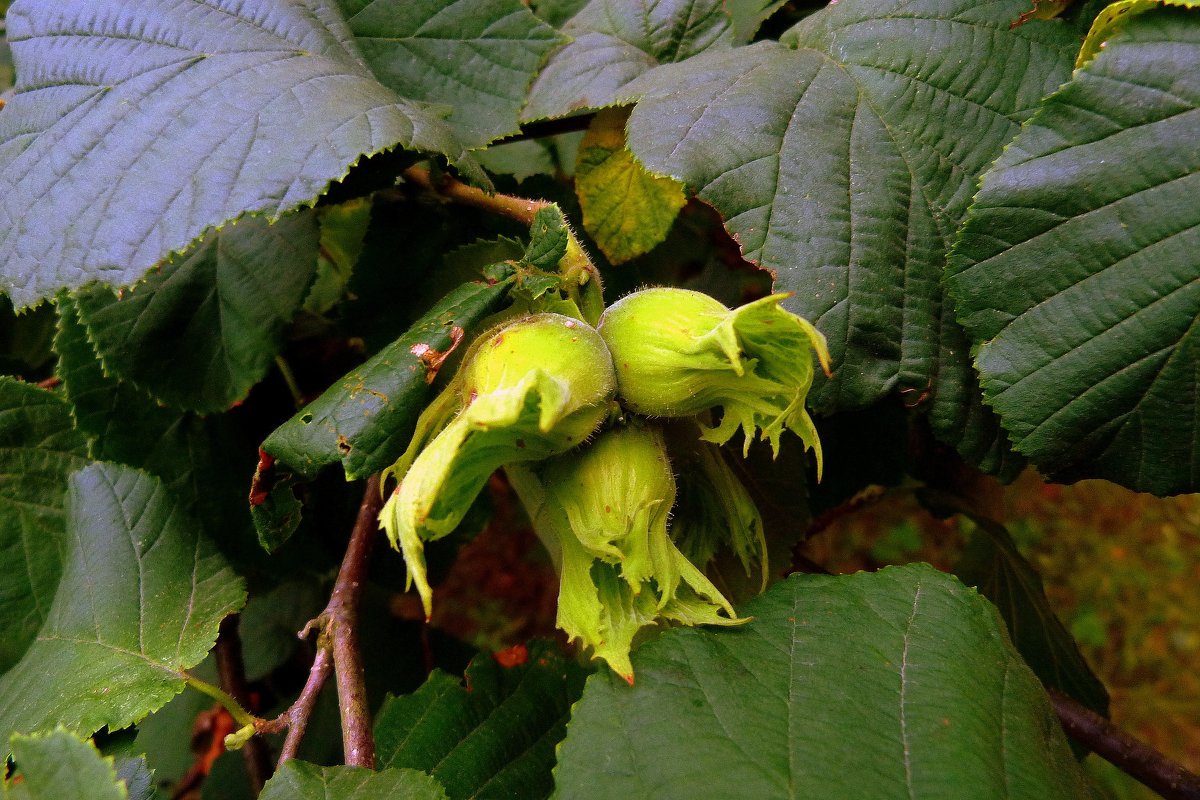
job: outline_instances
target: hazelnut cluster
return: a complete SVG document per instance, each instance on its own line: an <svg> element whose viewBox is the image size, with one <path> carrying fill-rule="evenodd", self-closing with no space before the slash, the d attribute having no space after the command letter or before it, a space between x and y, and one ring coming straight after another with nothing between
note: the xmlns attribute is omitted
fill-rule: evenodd
<svg viewBox="0 0 1200 800"><path fill-rule="evenodd" d="M381 526L403 556L428 616L432 601L422 544L447 535L458 525L494 470L503 468L560 573L557 625L632 683L629 654L636 632L663 619L682 624L740 624L730 603L684 552L712 557L716 526L747 569L767 566L761 519L747 492L718 454L708 452L742 430L747 447L755 436L768 441L777 455L783 430L793 430L821 464L820 443L804 402L814 377L813 352L827 369L828 354L820 332L780 306L786 295L774 295L732 310L700 292L665 288L635 292L606 309L597 327L558 313L538 313L502 324L476 339L452 383L423 414L407 452L387 471L399 481L380 515ZM671 515L678 489L661 426L670 419L695 419L692 456L718 522L671 531ZM719 408L718 423L708 423Z"/></svg>

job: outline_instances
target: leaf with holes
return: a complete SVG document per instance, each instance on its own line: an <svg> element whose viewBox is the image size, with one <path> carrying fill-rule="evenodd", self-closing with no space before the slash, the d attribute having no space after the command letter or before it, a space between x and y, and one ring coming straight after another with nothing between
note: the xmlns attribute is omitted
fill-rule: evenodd
<svg viewBox="0 0 1200 800"><path fill-rule="evenodd" d="M965 786L977 800L1090 798L1090 790L1038 681L1015 653L991 604L953 578L922 564L844 576L794 575L738 610L754 619L743 627L723 629L673 629L633 652L638 683L632 687L606 669L589 678L559 751L556 797L564 799L740 797L773 798L962 798Z"/></svg>
<svg viewBox="0 0 1200 800"><path fill-rule="evenodd" d="M519 0L338 0L364 58L381 81L402 96L434 104L445 104L452 107L446 121L466 147L474 148L519 131L518 116L534 77L548 54L565 40L552 28L540 20Z"/></svg>
<svg viewBox="0 0 1200 800"><path fill-rule="evenodd" d="M350 30L326 0L254 0L219 6L194 0L68 0L47 4L27 0L13 4L6 18L18 76L16 89L0 117L0 283L19 306L96 280L116 286L132 284L165 256L183 249L209 229L249 213L274 218L313 201L362 157L399 147L443 154L468 166L463 149L441 118L380 84L357 53Z"/></svg>
<svg viewBox="0 0 1200 800"><path fill-rule="evenodd" d="M400 338L358 368L350 372L269 436L262 447L284 467L305 478L312 478L321 467L341 461L349 479L363 478L393 463L404 450L416 418L429 396L430 386L447 356L461 344L466 332L499 306L509 287L509 281L493 284L467 283L450 293Z"/></svg>
<svg viewBox="0 0 1200 800"><path fill-rule="evenodd" d="M104 726L114 730L128 726L164 704L184 688L183 671L197 664L214 644L220 619L240 608L246 595L241 581L199 533L195 522L179 512L159 481L128 467L96 462L71 475L66 503L67 543L62 576L44 625L22 659L0 678L0 741L7 743L11 735L61 725L79 735L90 735Z"/></svg>
<svg viewBox="0 0 1200 800"><path fill-rule="evenodd" d="M1200 112L1200 10L1150 10L1129 20L1102 53L1048 100L987 175L955 250L947 281L972 342L985 393L1016 447L1046 473L1064 481L1099 476L1141 491L1168 494L1200 490L1200 328L1200 264L1195 256L1200 247L1200 150L1196 146Z"/></svg>
<svg viewBox="0 0 1200 800"><path fill-rule="evenodd" d="M777 42L764 42L730 50L711 50L682 64L659 67L619 92L626 100L639 100L628 125L629 147L650 170L684 181L719 211L747 258L776 273L776 290L795 292L788 308L819 325L834 355L834 378L817 386L813 399L820 412L867 406L898 389L910 405L930 408L936 432L979 461L992 448L998 428L975 399L975 416L963 415L961 398L974 396L968 353L943 302L939 279L958 219L965 213L978 177L1047 94L1069 76L1077 41L1073 30L1058 22L1033 21L1012 30L1010 24L1025 8L1025 0L979 3L974 0L843 0L806 18Z"/></svg>
<svg viewBox="0 0 1200 800"><path fill-rule="evenodd" d="M470 330L498 308L511 286L511 279L492 284L467 283L452 291L397 340L345 376L269 435L263 444L250 495L255 524L264 547L271 551L288 539L299 524L301 507L291 488L296 480L311 480L323 467L341 462L348 479L366 477L393 463L405 451L419 415L431 395L431 385L445 360L453 354Z"/></svg>

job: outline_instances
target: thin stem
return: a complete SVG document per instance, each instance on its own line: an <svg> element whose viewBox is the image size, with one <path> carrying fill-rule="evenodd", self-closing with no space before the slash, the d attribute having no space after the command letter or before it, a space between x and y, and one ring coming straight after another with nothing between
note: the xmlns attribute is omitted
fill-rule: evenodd
<svg viewBox="0 0 1200 800"><path fill-rule="evenodd" d="M239 615L231 615L223 620L220 626L214 654L222 688L243 707L249 706L250 693L246 678L239 631ZM256 796L273 773L270 754L265 742L258 738L250 738L241 749L252 790Z"/></svg>
<svg viewBox="0 0 1200 800"><path fill-rule="evenodd" d="M269 732L287 727L288 731L282 746L278 763L282 764L296 756L318 697L332 669L332 656L330 651L323 647L318 647L306 683L299 697L287 711L277 720L273 721L273 727L263 732Z"/></svg>
<svg viewBox="0 0 1200 800"><path fill-rule="evenodd" d="M1054 689L1047 689L1055 711L1064 729L1068 735L1143 784L1168 800L1200 800L1200 777L1079 703Z"/></svg>
<svg viewBox="0 0 1200 800"><path fill-rule="evenodd" d="M546 200L532 200L498 193L492 194L462 182L448 175L441 176L436 182L428 168L414 166L405 170L402 175L406 181L451 201L508 217L527 226L532 224L537 211L550 205Z"/></svg>
<svg viewBox="0 0 1200 800"><path fill-rule="evenodd" d="M356 521L329 601L325 609L299 633L303 639L314 629L318 631L316 653L305 685L300 695L288 710L273 720L261 720L256 725L257 733L272 733L288 729L280 755L279 763L295 758L318 697L331 671L335 674L341 716L345 764L374 769L375 751L358 632L359 605L370 556L378 530L378 516L383 504L379 475L373 475L368 479Z"/></svg>
<svg viewBox="0 0 1200 800"><path fill-rule="evenodd" d="M495 145L584 131L588 128L595 117L596 113L590 113L558 119L533 122L521 126L520 132L503 138L492 144Z"/></svg>
<svg viewBox="0 0 1200 800"><path fill-rule="evenodd" d="M242 726L252 725L257 726L260 721L252 715L236 700L230 695L221 689L185 671L182 675L186 685L211 697L226 709L237 723Z"/></svg>
<svg viewBox="0 0 1200 800"><path fill-rule="evenodd" d="M462 182L449 175L442 175L436 180L427 168L416 166L405 169L403 175L405 180L445 199L507 217L530 227L538 211L554 205L544 200L533 200L497 193L490 193ZM575 302L584 320L595 326L603 309L602 282L598 271L568 223L567 227L568 239L566 252L558 266L568 294Z"/></svg>
<svg viewBox="0 0 1200 800"><path fill-rule="evenodd" d="M294 404L298 410L304 405L304 397L295 376L286 360L281 354L274 357L274 362L282 377L292 397Z"/></svg>
<svg viewBox="0 0 1200 800"><path fill-rule="evenodd" d="M328 605L322 615L325 619L325 636L331 643L342 724L345 761L346 765L375 768L375 751L358 632L358 612L369 559L378 531L378 516L383 504L378 475L368 479L354 528Z"/></svg>

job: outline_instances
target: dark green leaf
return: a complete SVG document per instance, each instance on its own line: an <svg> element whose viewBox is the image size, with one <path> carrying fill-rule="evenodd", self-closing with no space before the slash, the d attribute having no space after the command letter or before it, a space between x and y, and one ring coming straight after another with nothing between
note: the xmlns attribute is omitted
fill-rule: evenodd
<svg viewBox="0 0 1200 800"><path fill-rule="evenodd" d="M517 0L339 0L362 54L380 81L403 97L453 108L446 120L462 143L471 149L519 131L518 115L535 75L548 53L565 40Z"/></svg>
<svg viewBox="0 0 1200 800"><path fill-rule="evenodd" d="M0 741L7 741L12 733L33 731L60 724L84 736L106 726L114 731L134 723L184 689L183 671L197 664L213 645L220 620L240 607L246 598L242 582L173 502L160 481L124 466L94 463L71 475L67 499L67 549L60 583L44 625L20 662L0 678Z"/></svg>
<svg viewBox="0 0 1200 800"><path fill-rule="evenodd" d="M563 657L551 643L543 642L529 646L527 663L503 668L491 655L479 655L466 670L466 688L458 679L437 670L413 695L387 699L379 714L375 728L378 761L381 766L411 768L429 772L443 784L450 799L519 797L530 800L549 796L553 786L551 771L555 762L555 746L562 740L572 704L578 699L587 671Z"/></svg>
<svg viewBox="0 0 1200 800"><path fill-rule="evenodd" d="M845 576L795 575L739 610L755 619L738 629L673 629L635 651L636 686L632 687L607 670L591 676L573 715L556 769L557 797L598 799L639 797L670 798L946 798L1086 798L1090 792L1039 683L1012 648L992 605L956 580L923 564Z"/></svg>
<svg viewBox="0 0 1200 800"><path fill-rule="evenodd" d="M13 67L11 50L8 44L6 37L0 35L0 95L12 87L15 75ZM3 22L0 22L0 34L3 33Z"/></svg>
<svg viewBox="0 0 1200 800"><path fill-rule="evenodd" d="M165 796L159 790L155 780L155 771L149 768L145 755L118 759L115 765L118 780L125 784L128 795L127 800L166 800Z"/></svg>
<svg viewBox="0 0 1200 800"><path fill-rule="evenodd" d="M87 463L86 443L74 429L70 407L56 394L8 377L0 377L0 562L10 567L0 571L0 625L5 633L0 639L0 673L18 662L43 623L59 579L65 535L63 508L68 474Z"/></svg>
<svg viewBox="0 0 1200 800"><path fill-rule="evenodd" d="M296 633L321 612L328 596L328 590L320 582L307 578L285 582L265 593L252 597L239 616L239 635L241 640L245 675L250 682L261 680L285 662L302 642Z"/></svg>
<svg viewBox="0 0 1200 800"><path fill-rule="evenodd" d="M710 48L720 49L730 46L732 29L721 0L592 0L562 28L574 40L553 55L534 83L528 104L522 114L524 121L564 116L584 110L616 104L621 89L637 77L658 65L682 61Z"/></svg>
<svg viewBox="0 0 1200 800"><path fill-rule="evenodd" d="M31 381L45 377L53 355L51 348L55 327L55 315L52 306L45 304L19 314L15 313L8 298L0 295L0 372L18 376Z"/></svg>
<svg viewBox="0 0 1200 800"><path fill-rule="evenodd" d="M1106 7L1096 17L1081 47L1076 63L1076 67L1082 67L1095 58L1111 38L1122 30L1125 23L1139 14L1165 5L1183 7L1200 8L1200 0L1117 0ZM1073 0L1050 0L1051 3L1066 5ZM1034 0L1036 5L1040 0Z"/></svg>
<svg viewBox="0 0 1200 800"><path fill-rule="evenodd" d="M555 269L567 251L569 236L566 220L561 210L554 206L538 209L530 228L530 242L525 252L525 260L536 269L551 271Z"/></svg>
<svg viewBox="0 0 1200 800"><path fill-rule="evenodd" d="M199 800L256 800L256 795L247 774L245 758L241 752L226 751L216 758L204 779Z"/></svg>
<svg viewBox="0 0 1200 800"><path fill-rule="evenodd" d="M323 314L343 299L356 264L363 251L365 237L370 224L372 204L369 197L361 197L336 205L323 206L319 212L320 225L319 256L317 262L317 275L304 301L304 309L314 314Z"/></svg>
<svg viewBox="0 0 1200 800"><path fill-rule="evenodd" d="M80 740L61 728L51 733L28 736L13 736L10 748L18 767L16 779L4 783L3 797L7 800L62 800L78 798L89 800L129 800L129 796L121 787L111 759L103 758L91 743Z"/></svg>
<svg viewBox="0 0 1200 800"><path fill-rule="evenodd" d="M284 330L301 304L316 272L318 256L317 214L307 211L287 216L272 225L262 218L247 219L210 233L184 257L174 258L141 284L117 296L105 287L93 287L78 294L79 314L108 373L136 385L158 399L184 409L219 413L245 397L251 387L262 379L281 347Z"/></svg>
<svg viewBox="0 0 1200 800"><path fill-rule="evenodd" d="M494 311L507 293L510 283L466 283L445 297L400 338L348 374L276 430L263 443L259 465L251 491L251 508L262 545L272 551L292 534L300 519L301 508L290 487L296 479L312 480L322 467L341 462L348 479L363 478L390 465L404 452L418 416L430 395L430 385L443 359L463 340L465 333Z"/></svg>
<svg viewBox="0 0 1200 800"><path fill-rule="evenodd" d="M1047 473L1066 480L1100 476L1141 491L1170 494L1200 489L1199 373L1200 231L1200 151L1196 146L1200 112L1200 11L1151 10L1130 20L1099 57L1075 73L1074 79L1048 100L987 175L957 247L947 279L961 319L978 350L976 360L989 404L997 411L1016 448Z"/></svg>
<svg viewBox="0 0 1200 800"><path fill-rule="evenodd" d="M6 20L19 79L0 120L0 279L18 306L97 280L116 286L132 284L164 257L187 246L207 230L248 213L274 217L312 202L362 157L400 146L462 158L465 153L445 123L427 108L401 98L377 81L356 51L353 36L331 3L314 0L251 0L228 7L173 0L114 0L98 5L87 0L46 3L27 0L11 8Z"/></svg>
<svg viewBox="0 0 1200 800"><path fill-rule="evenodd" d="M583 7L587 4L587 0L531 0L530 5L535 14L554 27L561 27Z"/></svg>
<svg viewBox="0 0 1200 800"><path fill-rule="evenodd" d="M428 396L429 386L438 370L437 356L443 356L463 338L464 332L494 310L507 291L507 284L469 283L450 293L399 339L340 380L268 437L262 447L278 461L276 469L287 469L304 478L312 478L321 467L341 461L350 480L365 477L393 463L404 450L415 421Z"/></svg>
<svg viewBox="0 0 1200 800"><path fill-rule="evenodd" d="M494 174L511 175L519 182L538 174L553 176L558 166L555 151L550 144L541 140L531 139L499 144L477 153L476 156L481 165Z"/></svg>
<svg viewBox="0 0 1200 800"><path fill-rule="evenodd" d="M213 709L213 698L196 691L186 691L176 696L165 705L142 720L137 725L134 749L145 756L154 766L156 779L169 785L177 783L195 763L195 754L191 749L191 737L194 726L199 716ZM215 683L218 679L211 657L190 672L200 678Z"/></svg>
<svg viewBox="0 0 1200 800"><path fill-rule="evenodd" d="M322 767L296 760L287 761L264 787L260 796L261 800L445 800L447 796L435 779L416 771L389 769L378 772L350 766Z"/></svg>
<svg viewBox="0 0 1200 800"><path fill-rule="evenodd" d="M1021 554L1005 528L996 522L971 515L978 529L972 535L967 548L954 572L966 584L974 586L998 607L1017 649L1045 686L1054 688L1072 697L1102 715L1108 716L1109 700L1107 691L1086 662L1073 638L1055 614L1045 594L1040 575Z"/></svg>
<svg viewBox="0 0 1200 800"><path fill-rule="evenodd" d="M970 463L1006 482L1015 479L1027 465L1026 458L1013 450L996 414L984 401L977 374L967 361L970 348L965 331L955 322L953 300L946 294L943 298L941 312L940 351L944 356L938 359L928 392L935 400L928 408L928 421L940 440L953 447ZM906 406L920 405L928 399L928 395L913 389L902 394Z"/></svg>
<svg viewBox="0 0 1200 800"><path fill-rule="evenodd" d="M741 42L749 42L754 36L763 22L785 4L786 0L725 0L725 6L731 18L736 39Z"/></svg>
<svg viewBox="0 0 1200 800"><path fill-rule="evenodd" d="M251 522L244 503L245 482L253 471L253 442L246 443L227 416L201 416L160 406L139 389L105 375L88 338L89 331L80 323L74 302L65 296L58 301L59 331L54 344L59 357L57 370L73 410L78 430L88 437L93 457L141 468L160 478L187 513L195 517L224 552L243 568L264 556L251 535Z"/></svg>
<svg viewBox="0 0 1200 800"><path fill-rule="evenodd" d="M815 389L814 401L822 412L865 406L898 389L910 404L931 406L938 435L985 456L996 438L987 439L987 425L965 432L957 427L980 424L958 413L971 382L968 354L947 330L939 279L957 221L965 211L979 176L1045 95L1069 76L1077 39L1061 23L1034 21L1010 30L1010 23L1024 8L1024 0L979 3L974 0L844 0L806 18L778 42L704 53L684 64L661 67L622 91L630 100L642 95L628 127L629 146L650 170L684 180L721 213L747 258L777 273L776 289L796 292L788 307L817 324L827 337L834 360L834 378Z"/></svg>

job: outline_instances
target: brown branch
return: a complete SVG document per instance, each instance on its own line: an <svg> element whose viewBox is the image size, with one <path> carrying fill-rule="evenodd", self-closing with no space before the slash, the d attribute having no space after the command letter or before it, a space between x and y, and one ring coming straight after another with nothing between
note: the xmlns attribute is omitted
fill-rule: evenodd
<svg viewBox="0 0 1200 800"><path fill-rule="evenodd" d="M588 128L595 117L595 112L575 116L557 119L537 121L522 125L519 133L507 136L493 143L495 145L584 131Z"/></svg>
<svg viewBox="0 0 1200 800"><path fill-rule="evenodd" d="M855 494L842 503L826 510L811 520L806 530L803 541L820 533L830 527L833 523L862 509L878 502L888 495L890 490L886 487L879 485L870 485Z"/></svg>
<svg viewBox="0 0 1200 800"><path fill-rule="evenodd" d="M1200 800L1200 777L1186 769L1099 715L1058 691L1047 688L1053 707L1066 734L1168 800Z"/></svg>
<svg viewBox="0 0 1200 800"><path fill-rule="evenodd" d="M251 709L250 694L246 678L239 631L239 615L231 615L221 622L214 652L221 688L238 702L243 708ZM271 758L266 742L259 738L255 737L248 740L241 749L253 793L257 795L273 772Z"/></svg>
<svg viewBox="0 0 1200 800"><path fill-rule="evenodd" d="M538 211L555 205L545 200L534 200L498 193L491 193L469 185L447 174L436 177L426 167L414 166L403 171L405 181L435 194L443 199L504 216L531 227ZM566 251L557 266L568 294L575 302L583 319L593 325L597 324L604 307L601 276L574 232L567 224L568 241Z"/></svg>
<svg viewBox="0 0 1200 800"><path fill-rule="evenodd" d="M345 761L346 765L375 768L375 752L370 713L364 682L364 673L358 635L358 611L369 559L378 531L378 516L383 504L379 477L375 475L368 479L354 528L329 603L322 615L325 621L324 638L330 640L341 714Z"/></svg>
<svg viewBox="0 0 1200 800"><path fill-rule="evenodd" d="M447 174L443 174L436 179L428 169L420 166L413 166L403 171L403 176L406 181L451 201L508 217L526 226L532 225L537 211L550 205L546 200L533 200L497 193L492 194L462 182Z"/></svg>
<svg viewBox="0 0 1200 800"><path fill-rule="evenodd" d="M306 731L308 721L313 712L316 702L332 668L332 657L330 651L323 647L318 647L306 683L299 697L280 718L272 722L272 727L260 732L273 732L286 727L288 731L280 752L279 765L295 757Z"/></svg>
<svg viewBox="0 0 1200 800"><path fill-rule="evenodd" d="M335 674L341 718L345 764L352 766L375 768L375 754L370 711L366 695L358 631L359 604L370 556L378 529L378 516L383 504L379 478L377 474L368 479L356 521L329 602L323 611L298 634L304 639L313 629L318 632L316 653L305 685L296 701L276 719L263 722L256 727L258 733L273 733L288 729L280 755L279 764L295 757L319 695L331 671Z"/></svg>

